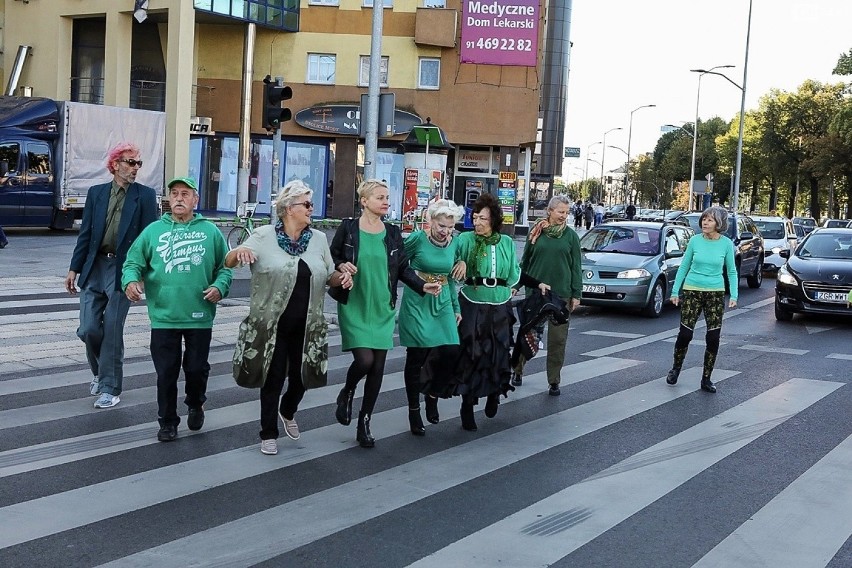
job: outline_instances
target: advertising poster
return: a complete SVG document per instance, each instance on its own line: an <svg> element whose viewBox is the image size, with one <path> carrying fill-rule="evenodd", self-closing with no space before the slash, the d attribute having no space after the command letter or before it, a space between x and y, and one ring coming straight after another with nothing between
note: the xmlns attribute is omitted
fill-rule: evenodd
<svg viewBox="0 0 852 568"><path fill-rule="evenodd" d="M535 68L537 57L538 29L540 17L538 0L462 0L462 13L460 59L462 63L526 66Z"/></svg>
<svg viewBox="0 0 852 568"><path fill-rule="evenodd" d="M405 168L405 180L402 230L410 232L419 227L424 228L428 221L426 214L428 206L433 200L440 198L442 183L442 172L437 170L414 168Z"/></svg>
<svg viewBox="0 0 852 568"><path fill-rule="evenodd" d="M503 214L503 224L515 224L515 204L517 177L517 172L508 172L500 171L499 176L497 195Z"/></svg>
<svg viewBox="0 0 852 568"><path fill-rule="evenodd" d="M415 218L417 210L417 203L418 199L417 192L418 170L413 168L405 168L405 175L402 220L402 231L407 232L413 231L415 226Z"/></svg>

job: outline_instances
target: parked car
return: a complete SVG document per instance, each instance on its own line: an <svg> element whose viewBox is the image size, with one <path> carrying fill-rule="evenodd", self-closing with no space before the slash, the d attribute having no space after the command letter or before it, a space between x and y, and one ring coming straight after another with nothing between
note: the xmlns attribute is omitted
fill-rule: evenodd
<svg viewBox="0 0 852 568"><path fill-rule="evenodd" d="M806 234L810 233L814 229L818 226L815 219L811 217L800 217L794 216L791 221L796 225L801 226Z"/></svg>
<svg viewBox="0 0 852 568"><path fill-rule="evenodd" d="M644 316L658 317L670 296L675 277L688 243L694 232L685 225L634 221L614 221L592 228L580 238L583 280L581 304L593 306L639 308Z"/></svg>
<svg viewBox="0 0 852 568"><path fill-rule="evenodd" d="M752 216L751 218L763 238L765 255L763 265L763 271L775 273L787 260L779 254L784 250L794 250L798 243L798 237L795 229L791 221L785 217L777 216Z"/></svg>
<svg viewBox="0 0 852 568"><path fill-rule="evenodd" d="M604 213L603 220L607 221L615 219L624 219L626 215L625 211L627 206L623 204L616 204L606 208Z"/></svg>
<svg viewBox="0 0 852 568"><path fill-rule="evenodd" d="M746 277L749 288L759 288L762 283L765 252L763 239L757 227L749 216L739 213L729 213L728 222L728 228L725 234L733 241L735 250L735 260L739 278ZM688 220L690 225L697 234L701 232L699 221L701 212L684 214L682 218Z"/></svg>
<svg viewBox="0 0 852 568"><path fill-rule="evenodd" d="M781 254L788 257L786 264L780 269L777 276L775 294L775 318L780 321L791 321L795 313L852 315L852 310L848 306L848 296L852 287L852 228L819 228L810 233L792 253L782 251Z"/></svg>
<svg viewBox="0 0 852 568"><path fill-rule="evenodd" d="M827 228L846 228L849 224L851 220L845 219L825 219L821 226Z"/></svg>

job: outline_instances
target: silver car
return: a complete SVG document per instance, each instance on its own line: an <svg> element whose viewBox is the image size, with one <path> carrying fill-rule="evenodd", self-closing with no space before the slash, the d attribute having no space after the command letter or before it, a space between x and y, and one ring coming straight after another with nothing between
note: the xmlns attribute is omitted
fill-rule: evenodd
<svg viewBox="0 0 852 568"><path fill-rule="evenodd" d="M781 255L781 251L787 251L794 250L798 242L798 236L791 220L781 216L752 216L751 218L764 240L764 254L763 271L776 273L786 262L786 258Z"/></svg>
<svg viewBox="0 0 852 568"><path fill-rule="evenodd" d="M683 225L656 222L614 221L590 229L581 238L583 284L581 301L582 305L640 309L643 315L650 317L658 317L670 296L673 283L689 240L694 234L692 229Z"/></svg>

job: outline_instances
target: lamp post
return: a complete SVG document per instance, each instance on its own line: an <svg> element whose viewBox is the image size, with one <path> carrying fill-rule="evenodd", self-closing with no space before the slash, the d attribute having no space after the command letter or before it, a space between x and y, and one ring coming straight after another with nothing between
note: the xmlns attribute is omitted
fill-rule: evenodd
<svg viewBox="0 0 852 568"><path fill-rule="evenodd" d="M696 100L696 105L695 120L693 124L693 138L690 175L689 186L690 196L694 195L693 194L695 173L698 132L699 108L701 81L702 77L706 74L715 74L714 69L729 68L733 68L733 65L720 65L705 69L691 69L690 72L699 73Z"/></svg>
<svg viewBox="0 0 852 568"><path fill-rule="evenodd" d="M732 206L734 212L736 212L738 207L740 180L741 182L741 168L743 141L744 127L745 117L744 119L748 61L752 7L752 0L749 0L749 7L744 61L744 65L742 85L740 88L742 92L741 101L737 151L736 158L736 175L735 184L733 189Z"/></svg>
<svg viewBox="0 0 852 568"><path fill-rule="evenodd" d="M632 128L633 114L640 109L656 107L655 103L654 104L643 105L636 108L630 112L630 116L628 134L627 162L626 166L625 187L625 201L627 201L627 195L629 192L630 182L629 178L630 156L632 137Z"/></svg>
<svg viewBox="0 0 852 568"><path fill-rule="evenodd" d="M603 188L604 184L604 168L605 158L606 142L606 138L607 134L614 131L623 130L623 127L616 127L611 129L610 129L603 134L602 145L603 145L602 154L601 166L600 183L600 187Z"/></svg>

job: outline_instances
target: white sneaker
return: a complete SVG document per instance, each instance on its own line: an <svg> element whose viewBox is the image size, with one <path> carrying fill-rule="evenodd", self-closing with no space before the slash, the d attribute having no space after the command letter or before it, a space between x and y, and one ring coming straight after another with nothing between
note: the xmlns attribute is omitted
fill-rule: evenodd
<svg viewBox="0 0 852 568"><path fill-rule="evenodd" d="M277 442L275 439L265 439L267 440L262 440L261 444L260 449L263 454L270 455L274 455L278 453Z"/></svg>
<svg viewBox="0 0 852 568"><path fill-rule="evenodd" d="M100 409L113 407L120 403L120 399L118 395L114 396L107 393L101 393L98 399L94 404L94 408L98 408Z"/></svg>
<svg viewBox="0 0 852 568"><path fill-rule="evenodd" d="M97 396L101 394L100 389L99 378L96 376L94 376L90 383L90 394L93 396Z"/></svg>
<svg viewBox="0 0 852 568"><path fill-rule="evenodd" d="M284 425L284 429L285 433L290 439L294 440L298 440L300 437L300 431L295 419L291 420L286 419L283 415L279 413L279 417L280 417Z"/></svg>

